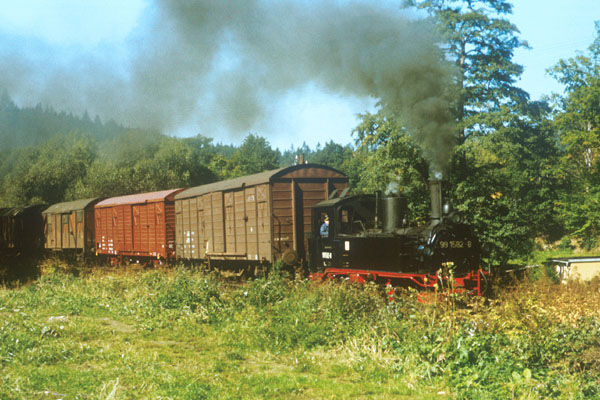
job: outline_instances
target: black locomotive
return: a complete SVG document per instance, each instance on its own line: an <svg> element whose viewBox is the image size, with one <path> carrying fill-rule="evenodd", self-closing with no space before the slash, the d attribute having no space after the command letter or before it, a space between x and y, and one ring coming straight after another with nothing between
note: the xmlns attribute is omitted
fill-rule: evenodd
<svg viewBox="0 0 600 400"><path fill-rule="evenodd" d="M311 256L311 270L316 274L347 276L359 280L368 279L403 279L418 286L433 286L441 273L453 276L461 286L479 287L482 247L471 227L465 221L462 215L442 203L442 181L430 180L431 202L431 217L429 223L421 226L410 226L407 220L407 208L405 198L396 195L384 196L376 194L335 197L317 204L312 209Z"/></svg>

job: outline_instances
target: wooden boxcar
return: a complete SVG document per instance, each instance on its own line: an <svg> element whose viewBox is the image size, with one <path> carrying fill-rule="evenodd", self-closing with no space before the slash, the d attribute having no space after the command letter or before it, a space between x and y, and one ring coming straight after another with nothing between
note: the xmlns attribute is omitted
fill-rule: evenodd
<svg viewBox="0 0 600 400"><path fill-rule="evenodd" d="M25 254L29 255L43 249L44 231L44 222L41 213L48 205L32 205L34 206L7 208L0 209L0 252L6 253Z"/></svg>
<svg viewBox="0 0 600 400"><path fill-rule="evenodd" d="M191 260L199 259L214 262L227 261L226 265L232 265L232 260L240 261L247 265L264 262L272 262L281 258L290 264L307 259L307 236L311 228L311 206L328 198L331 192L344 190L348 185L348 177L333 168L314 164L301 164L289 167L187 189L176 195L175 200L177 222L176 226L177 258Z"/></svg>
<svg viewBox="0 0 600 400"><path fill-rule="evenodd" d="M95 222L96 252L101 255L105 255L112 259L121 259L125 257L138 260L150 259L175 259L175 215L174 196L183 189L170 190L139 194L111 198L98 202L95 206Z"/></svg>
<svg viewBox="0 0 600 400"><path fill-rule="evenodd" d="M57 251L66 251L87 254L93 252L95 248L94 242L95 238L94 233L94 205L101 199L86 199L60 203L52 205L43 212L45 223L45 248Z"/></svg>

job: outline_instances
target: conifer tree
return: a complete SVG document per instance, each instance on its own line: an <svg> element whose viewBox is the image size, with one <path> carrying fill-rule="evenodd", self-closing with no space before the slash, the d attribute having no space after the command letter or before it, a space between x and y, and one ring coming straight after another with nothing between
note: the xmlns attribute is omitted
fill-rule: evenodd
<svg viewBox="0 0 600 400"><path fill-rule="evenodd" d="M528 93L514 85L524 69L512 60L516 48L529 46L518 38L519 30L506 17L512 13L512 5L506 0L407 0L406 4L426 11L437 25L444 38L444 44L447 56L456 63L458 74L456 81L459 92L456 107L456 115L459 128L459 138L461 142L472 132L487 132L489 125L478 117L482 113L498 112L504 106L514 109L528 100Z"/></svg>

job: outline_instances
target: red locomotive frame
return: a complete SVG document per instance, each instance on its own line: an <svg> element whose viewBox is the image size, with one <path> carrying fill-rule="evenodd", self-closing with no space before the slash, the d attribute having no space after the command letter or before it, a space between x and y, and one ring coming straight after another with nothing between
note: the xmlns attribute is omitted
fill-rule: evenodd
<svg viewBox="0 0 600 400"><path fill-rule="evenodd" d="M472 271L464 275L451 278L447 276L442 276L437 274L415 273L402 273L386 271L361 270L342 268L328 268L320 273L311 273L308 277L312 280L316 280L333 279L339 277L346 277L351 281L359 283L385 281L387 286L395 283L399 286L407 286L411 285L425 289L439 289L452 287L455 292L462 292L467 291L467 293L479 296L483 295L485 288L481 285L486 282L489 272L481 268L476 271ZM448 284L449 278L454 280L452 285Z"/></svg>

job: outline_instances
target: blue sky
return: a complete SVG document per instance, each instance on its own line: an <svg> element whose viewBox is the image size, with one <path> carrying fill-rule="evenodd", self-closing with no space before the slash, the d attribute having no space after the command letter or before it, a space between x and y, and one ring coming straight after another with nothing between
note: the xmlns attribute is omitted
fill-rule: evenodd
<svg viewBox="0 0 600 400"><path fill-rule="evenodd" d="M531 49L519 49L515 55L515 61L525 67L520 86L530 93L532 99L537 99L552 92L562 92L562 87L553 79L546 74L545 70L557 63L558 60L575 56L577 51L585 51L595 37L594 21L600 20L600 1L594 0L513 0L513 14L510 19L520 30L522 39L528 41Z"/></svg>
<svg viewBox="0 0 600 400"><path fill-rule="evenodd" d="M21 51L35 52L41 45L45 50L43 57L54 57L61 63L60 57L74 57L73 54L83 53L101 58L98 54L120 54L123 43L131 41L136 29L147 17L150 11L145 0L28 0L12 1L4 0L0 12L0 35ZM511 19L521 31L521 38L528 41L532 49L516 51L515 61L525 66L525 71L519 84L534 99L563 90L545 71L560 59L574 56L576 52L585 50L595 37L594 20L600 20L600 5L597 0L513 0L514 12ZM344 144L351 142L350 132L357 123L356 114L373 109L373 100L326 92L311 84L284 93L266 109L271 117L268 123L251 131L267 137L271 144L282 149L301 145L304 141L311 146L331 140ZM66 99L55 100L39 95L32 87L17 94L9 93L20 105L32 105L40 102L65 111L82 112ZM232 136L223 131L204 132L196 120L170 127L167 133L188 135L200 132L208 136L217 136L217 141L238 143L244 135ZM116 113L108 117L118 120L122 117Z"/></svg>

